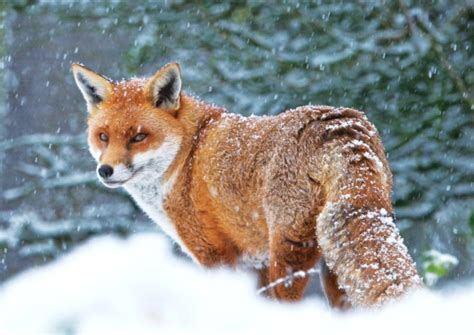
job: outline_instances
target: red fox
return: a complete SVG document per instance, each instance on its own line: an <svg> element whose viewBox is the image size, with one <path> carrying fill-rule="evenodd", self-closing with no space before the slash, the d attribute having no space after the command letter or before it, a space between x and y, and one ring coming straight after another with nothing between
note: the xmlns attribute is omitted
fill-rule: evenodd
<svg viewBox="0 0 474 335"><path fill-rule="evenodd" d="M161 68L150 78L114 82L78 64L71 65L75 80L87 103L88 113L88 140L90 151L98 163L97 176L106 187L124 187L143 210L199 264L208 267L224 264L234 266L244 263L257 268L262 286L298 271L307 271L321 259L326 269L322 279L328 300L335 307L378 305L421 285L421 280L394 223L391 202L392 177L378 132L362 112L349 108L337 108L326 106L303 106L285 112L277 116L247 117L229 113L224 109L204 102L183 93L180 66L173 62ZM309 278L294 277L290 285L276 285L270 294L279 300L293 301L301 299Z"/></svg>

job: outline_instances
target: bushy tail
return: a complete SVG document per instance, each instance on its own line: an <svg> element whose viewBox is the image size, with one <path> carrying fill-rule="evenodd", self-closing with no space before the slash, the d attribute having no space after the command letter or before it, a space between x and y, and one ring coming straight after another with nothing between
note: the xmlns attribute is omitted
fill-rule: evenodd
<svg viewBox="0 0 474 335"><path fill-rule="evenodd" d="M325 188L326 202L316 222L316 229L319 244L328 267L337 275L339 284L345 289L352 304L356 306L376 305L402 294L410 288L421 286L421 281L413 262L394 223L390 198L391 188L391 176L378 135L372 125L363 117L349 117L358 115L349 109L348 117L328 117L325 136L326 153L321 166Z"/></svg>

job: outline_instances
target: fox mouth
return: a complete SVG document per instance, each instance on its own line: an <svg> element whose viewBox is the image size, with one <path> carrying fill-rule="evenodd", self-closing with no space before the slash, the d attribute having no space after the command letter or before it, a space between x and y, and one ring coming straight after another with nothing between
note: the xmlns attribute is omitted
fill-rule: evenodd
<svg viewBox="0 0 474 335"><path fill-rule="evenodd" d="M132 179L145 168L143 167L141 167L136 170L133 173L130 177L124 180L116 180L118 181L112 180L105 180L101 178L100 179L102 183L106 186L111 188L115 188L119 187L123 185Z"/></svg>

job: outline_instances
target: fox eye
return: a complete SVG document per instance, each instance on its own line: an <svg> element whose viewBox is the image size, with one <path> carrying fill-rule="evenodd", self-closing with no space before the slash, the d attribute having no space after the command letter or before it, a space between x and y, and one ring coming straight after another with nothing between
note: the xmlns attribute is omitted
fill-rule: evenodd
<svg viewBox="0 0 474 335"><path fill-rule="evenodd" d="M99 139L104 142L107 142L108 140L108 135L104 133L100 133L99 135Z"/></svg>
<svg viewBox="0 0 474 335"><path fill-rule="evenodd" d="M132 143L140 142L144 140L147 136L146 134L142 133L138 133L138 134L134 136L131 140Z"/></svg>

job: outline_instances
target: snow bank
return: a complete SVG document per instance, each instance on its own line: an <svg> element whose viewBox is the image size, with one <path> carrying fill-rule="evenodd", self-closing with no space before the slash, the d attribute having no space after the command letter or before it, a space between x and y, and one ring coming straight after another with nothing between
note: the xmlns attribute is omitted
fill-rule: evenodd
<svg viewBox="0 0 474 335"><path fill-rule="evenodd" d="M216 334L268 333L272 331L298 333L334 333L395 334L420 332L433 334L452 333L466 333L472 326L471 316L474 305L474 284L447 294L421 292L377 311L355 311L343 314L328 310L324 302L312 297L299 304L286 304L273 302L256 296L255 279L248 274L223 269L210 271L176 258L170 253L168 242L161 236L154 234L140 234L124 240L104 236L93 240L52 264L23 273L0 287L0 334Z"/></svg>

